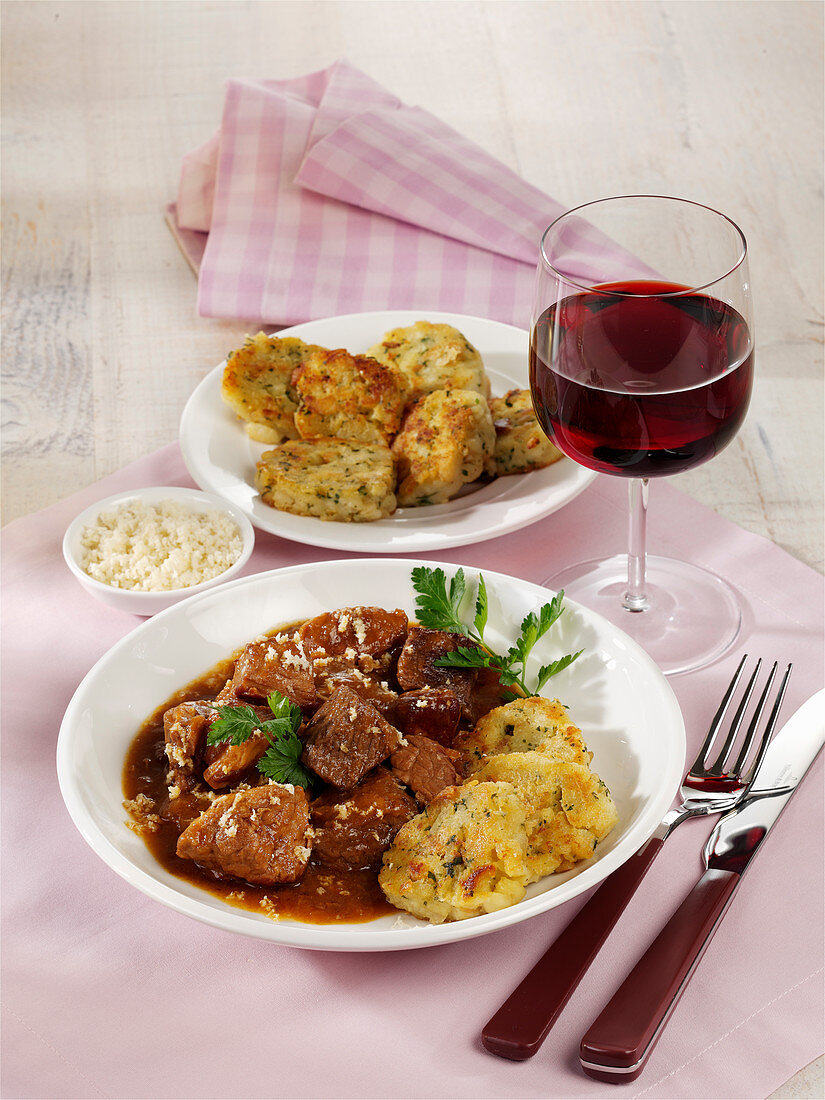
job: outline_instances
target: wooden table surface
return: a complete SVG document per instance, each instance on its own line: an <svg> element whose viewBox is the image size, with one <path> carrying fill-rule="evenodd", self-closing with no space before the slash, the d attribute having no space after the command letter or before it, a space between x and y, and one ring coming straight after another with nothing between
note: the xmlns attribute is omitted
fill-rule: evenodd
<svg viewBox="0 0 825 1100"><path fill-rule="evenodd" d="M569 207L610 193L674 193L717 207L740 223L750 243L758 374L751 411L736 440L715 460L673 482L735 523L766 536L816 569L823 570L823 231L822 4L818 2L532 0L397 2L6 2L2 5L3 275L3 523L36 510L174 440L182 407L196 383L245 336L244 325L196 316L195 281L163 221L162 207L176 195L181 156L209 137L219 123L226 77L294 77L346 57L406 101L428 108ZM798 1076L776 1096L822 1096L821 1062Z"/></svg>

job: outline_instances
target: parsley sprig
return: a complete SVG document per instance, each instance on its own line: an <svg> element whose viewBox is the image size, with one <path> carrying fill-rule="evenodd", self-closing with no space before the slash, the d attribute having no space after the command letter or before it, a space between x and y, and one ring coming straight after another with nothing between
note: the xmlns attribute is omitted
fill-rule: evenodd
<svg viewBox="0 0 825 1100"><path fill-rule="evenodd" d="M539 668L532 692L527 685L527 664L529 656L536 643L558 620L563 610L563 591L559 591L548 604L543 605L538 612L530 612L522 622L519 636L504 657L491 649L484 638L488 615L488 594L483 575L478 576L473 624L466 624L462 617L462 608L467 592L467 583L463 570L459 568L449 582L442 568L431 569L423 566L412 569L412 580L416 594L417 619L421 625L429 628L464 634L476 642L477 646L462 646L436 660L437 666L459 668L493 668L498 670L501 681L513 694L526 696L537 694L549 679L573 663L584 650L566 655Z"/></svg>
<svg viewBox="0 0 825 1100"><path fill-rule="evenodd" d="M258 770L272 781L311 789L313 777L300 761L303 746L296 733L302 722L302 711L285 696L274 690L266 700L273 717L264 722L252 706L244 704L217 707L218 718L212 724L207 733L207 743L211 745L222 743L233 745L244 744L255 732L263 733L270 742L269 747L257 763Z"/></svg>

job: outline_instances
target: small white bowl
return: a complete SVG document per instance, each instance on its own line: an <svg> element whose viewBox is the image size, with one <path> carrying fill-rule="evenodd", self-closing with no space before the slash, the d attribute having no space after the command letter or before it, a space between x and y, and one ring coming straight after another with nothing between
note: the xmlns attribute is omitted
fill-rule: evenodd
<svg viewBox="0 0 825 1100"><path fill-rule="evenodd" d="M82 511L71 523L64 536L62 548L66 564L79 582L91 595L114 608L143 616L151 616L193 595L215 587L237 576L249 559L254 546L254 530L249 520L240 508L215 495L192 489L166 486L132 490L111 496L95 503ZM101 514L130 503L139 501L148 507L166 501L172 501L197 513L218 510L236 523L241 533L242 547L240 555L230 567L213 578L188 587L158 591L145 591L113 587L90 576L81 566L83 529L94 524Z"/></svg>

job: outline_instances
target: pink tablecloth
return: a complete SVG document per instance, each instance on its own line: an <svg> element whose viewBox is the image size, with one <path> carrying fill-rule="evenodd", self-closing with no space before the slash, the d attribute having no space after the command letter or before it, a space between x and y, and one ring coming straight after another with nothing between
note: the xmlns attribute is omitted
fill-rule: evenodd
<svg viewBox="0 0 825 1100"><path fill-rule="evenodd" d="M82 506L126 487L154 484L190 484L177 447L172 445L54 507L8 525L3 534L3 1097L709 1097L764 1097L823 1050L823 969L822 761L816 765L757 858L642 1077L626 1086L599 1085L580 1074L577 1042L631 966L695 880L708 823L691 822L676 832L540 1053L528 1063L503 1062L482 1051L478 1030L575 911L574 904L488 937L423 951L376 955L329 954L282 948L204 927L141 896L102 864L77 834L60 800L54 765L56 731L74 688L95 661L139 620L104 608L84 593L61 563L62 530ZM823 685L823 579L775 546L726 522L666 484L656 484L650 524L651 551L685 555L720 572L737 586L747 607L746 630L736 654L703 671L672 680L686 718L690 751L696 748L715 701L741 649L795 663L785 714ZM434 556L538 580L555 564L622 548L625 524L623 483L599 478L575 503L524 532ZM249 572L335 556L260 533Z"/></svg>

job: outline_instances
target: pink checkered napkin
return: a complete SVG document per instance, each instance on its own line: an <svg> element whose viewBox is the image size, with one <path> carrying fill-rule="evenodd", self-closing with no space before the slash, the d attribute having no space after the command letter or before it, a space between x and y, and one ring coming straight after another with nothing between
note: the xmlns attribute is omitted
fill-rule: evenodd
<svg viewBox="0 0 825 1100"><path fill-rule="evenodd" d="M181 227L188 231L208 233L211 226L221 133L219 129L205 144L184 157L177 200L176 215L178 219L182 211L185 212L185 225L181 222Z"/></svg>
<svg viewBox="0 0 825 1100"><path fill-rule="evenodd" d="M360 71L341 61L326 70L288 81L229 81L220 131L183 161L176 217L181 229L209 232L199 274L198 309L204 315L286 324L343 313L383 309L426 309L470 313L524 326L528 324L537 249L541 233L563 208L425 110L407 107Z"/></svg>

